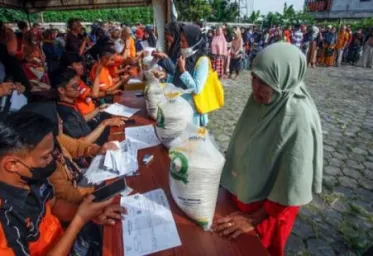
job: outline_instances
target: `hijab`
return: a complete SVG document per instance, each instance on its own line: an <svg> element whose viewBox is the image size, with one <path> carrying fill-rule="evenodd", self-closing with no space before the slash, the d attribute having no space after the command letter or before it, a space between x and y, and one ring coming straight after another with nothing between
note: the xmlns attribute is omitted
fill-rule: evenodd
<svg viewBox="0 0 373 256"><path fill-rule="evenodd" d="M228 47L226 39L223 32L223 30L221 27L217 30L219 31L219 35L216 34L213 38L211 44L212 54L216 55L220 55L227 56L228 54Z"/></svg>
<svg viewBox="0 0 373 256"><path fill-rule="evenodd" d="M312 192L320 193L322 188L323 149L322 130L319 115L315 105L303 81L305 77L307 66L305 55L293 45L285 43L276 43L269 46L257 55L253 63L253 73L274 90L275 94L272 102L266 105L256 103L251 95L239 120L232 137L226 156L226 160L221 179L222 186L238 197L241 202L250 203L267 199L285 206L299 206L309 203L312 199Z"/></svg>
<svg viewBox="0 0 373 256"><path fill-rule="evenodd" d="M181 31L181 27L179 23L175 22L170 22L172 23L168 23L165 27L165 32L171 35L172 36L174 41L173 42L169 48L167 54L171 60L175 63L176 63L181 54L180 51L180 43Z"/></svg>
<svg viewBox="0 0 373 256"><path fill-rule="evenodd" d="M187 58L186 59L185 67L188 72L193 76L194 71L196 63L197 63L198 59L204 55L204 50L205 44L200 27L191 24L187 24L183 26L182 27L182 34L183 32L188 43L189 47L196 51L193 55ZM180 79L181 73L179 68L177 66L175 73L173 82L175 86L185 89L187 89L183 82Z"/></svg>
<svg viewBox="0 0 373 256"><path fill-rule="evenodd" d="M145 27L145 32L147 32L149 36L147 39L146 39L149 45L149 47L155 48L156 46L157 41L153 32L151 28L147 27L146 29Z"/></svg>
<svg viewBox="0 0 373 256"><path fill-rule="evenodd" d="M231 52L235 54L242 48L243 44L243 43L240 31L239 30L235 30L234 33L234 39L232 41Z"/></svg>

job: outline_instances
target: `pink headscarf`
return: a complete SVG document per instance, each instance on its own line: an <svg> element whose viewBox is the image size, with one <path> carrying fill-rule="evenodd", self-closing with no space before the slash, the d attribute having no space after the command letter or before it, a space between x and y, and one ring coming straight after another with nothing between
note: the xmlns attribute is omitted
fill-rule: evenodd
<svg viewBox="0 0 373 256"><path fill-rule="evenodd" d="M228 54L228 49L227 42L224 35L222 27L217 30L219 31L219 35L215 35L213 38L211 45L212 54L216 55L220 55L227 56Z"/></svg>

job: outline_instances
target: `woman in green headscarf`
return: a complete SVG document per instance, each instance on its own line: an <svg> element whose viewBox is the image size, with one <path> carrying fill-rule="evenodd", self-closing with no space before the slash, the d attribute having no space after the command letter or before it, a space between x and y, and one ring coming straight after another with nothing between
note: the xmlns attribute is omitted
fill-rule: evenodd
<svg viewBox="0 0 373 256"><path fill-rule="evenodd" d="M241 211L215 221L213 230L221 235L231 238L235 238L243 233L255 230L260 237L263 244L271 255L283 255L287 239L290 234L300 206L307 204L312 200L312 192L320 193L322 186L323 146L320 119L316 107L303 82L307 68L306 58L297 47L284 43L276 43L264 49L254 60L252 72L252 93L234 131L226 156L226 161L221 180L221 185L233 195L233 200Z"/></svg>

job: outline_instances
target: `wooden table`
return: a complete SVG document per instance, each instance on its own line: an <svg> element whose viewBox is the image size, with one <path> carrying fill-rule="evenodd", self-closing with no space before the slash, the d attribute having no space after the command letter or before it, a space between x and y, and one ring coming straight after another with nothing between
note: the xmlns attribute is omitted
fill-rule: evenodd
<svg viewBox="0 0 373 256"><path fill-rule="evenodd" d="M156 256L169 256L173 255L184 256L247 256L251 255L256 256L269 255L254 232L240 236L237 240L231 241L220 237L216 234L211 232L206 232L192 221L178 208L171 195L169 187L169 168L170 162L167 149L160 145L160 146L139 151L139 176L126 178L128 185L137 192L141 193L160 188L164 190L166 194L175 220L182 245L171 249L152 254ZM108 226L104 228L103 247L103 256L124 256L122 232L122 222L117 222L115 226ZM141 125L146 125L155 122L147 119L144 99L135 97L136 91L129 91L115 98L115 102L122 103L129 107L138 108L142 109L133 117L136 121L136 126ZM233 203L230 196L226 190L220 188L215 217L221 217L233 212L238 211ZM111 140L124 140L123 128L113 128L111 131ZM141 161L144 154L154 154L154 160L147 165L143 165Z"/></svg>

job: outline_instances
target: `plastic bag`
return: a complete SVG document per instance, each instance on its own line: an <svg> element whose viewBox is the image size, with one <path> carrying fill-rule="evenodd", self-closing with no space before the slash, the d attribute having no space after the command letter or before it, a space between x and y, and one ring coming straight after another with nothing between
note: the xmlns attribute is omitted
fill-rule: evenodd
<svg viewBox="0 0 373 256"><path fill-rule="evenodd" d="M221 174L225 161L224 157L213 144L206 128L200 128L190 123L182 135L173 141L170 148L169 155L171 159L170 174L169 182L172 196L176 203L186 215L192 219L205 230L209 230L212 224L217 200L218 193Z"/></svg>

